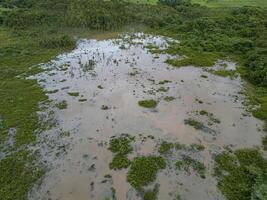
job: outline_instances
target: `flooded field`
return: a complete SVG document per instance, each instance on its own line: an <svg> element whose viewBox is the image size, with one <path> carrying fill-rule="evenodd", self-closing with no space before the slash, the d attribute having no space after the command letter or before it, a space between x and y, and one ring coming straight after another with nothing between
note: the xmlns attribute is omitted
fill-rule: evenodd
<svg viewBox="0 0 267 200"><path fill-rule="evenodd" d="M130 168L113 170L109 168L114 155L108 148L111 138L123 134L135 137L130 143L134 150L127 155L130 161L139 156L160 155L166 160L166 168L158 171L156 179L143 188L148 189L158 188L158 199L163 200L174 199L211 200L224 198L216 186L216 179L212 176L214 163L214 156L227 148L235 149L245 147L252 147L261 143L262 131L262 122L252 117L246 110L242 103L246 99L242 94L242 81L238 76L232 79L211 74L204 68L198 68L193 66L176 68L169 65L164 62L174 56L164 54L150 53L151 48L158 50L167 48L169 43L176 42L168 38L149 36L142 34L122 36L118 39L99 40L79 40L76 49L69 53L60 55L54 60L41 66L47 71L39 74L37 78L48 94L53 106L39 116L53 128L43 132L36 147L40 152L44 165L48 168L45 176L41 183L34 188L30 195L30 199L74 200L113 199L143 199L142 192L135 189L127 181L127 174ZM177 168L177 161L185 158L198 163L202 163L205 167L205 173L198 173L194 168L185 170ZM158 152L162 142L180 143L181 148L172 148L169 153ZM213 68L214 70L222 68L234 70L236 64L226 61L219 61ZM155 105L150 108L140 106L144 100L155 100Z"/></svg>

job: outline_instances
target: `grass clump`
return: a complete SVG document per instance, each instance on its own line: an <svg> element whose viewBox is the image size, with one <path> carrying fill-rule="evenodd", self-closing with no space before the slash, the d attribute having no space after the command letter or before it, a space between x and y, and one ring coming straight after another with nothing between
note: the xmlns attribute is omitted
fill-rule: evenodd
<svg viewBox="0 0 267 200"><path fill-rule="evenodd" d="M164 154L168 153L174 146L174 145L175 144L171 143L165 141L163 142L162 142L160 146L158 151L160 152L158 153Z"/></svg>
<svg viewBox="0 0 267 200"><path fill-rule="evenodd" d="M267 161L263 157L259 150L255 149L240 149L232 153L228 152L224 152L216 156L215 175L218 179L218 187L222 192L227 199L232 200L242 199L243 200L249 200L254 199L263 200L267 198L266 187L267 189Z"/></svg>
<svg viewBox="0 0 267 200"><path fill-rule="evenodd" d="M141 190L143 186L145 186L152 182L156 179L157 172L161 169L163 169L166 167L166 163L164 159L162 157L158 156L144 156L140 157L136 157L132 162L131 166L127 175L127 179L130 184L135 188L139 190Z"/></svg>
<svg viewBox="0 0 267 200"><path fill-rule="evenodd" d="M188 118L190 119L185 119L184 122L186 125L189 125L193 127L198 130L201 130L205 128L204 124L200 122L195 120L196 119Z"/></svg>
<svg viewBox="0 0 267 200"><path fill-rule="evenodd" d="M176 98L172 96L167 96L163 98L165 99L164 100L168 102L175 100Z"/></svg>
<svg viewBox="0 0 267 200"><path fill-rule="evenodd" d="M130 138L127 134L126 136L122 135L124 136L120 136L116 138L112 138L109 145L108 149L114 153L121 154L121 155L125 155L131 152L132 152L133 149L130 144L133 139L134 138Z"/></svg>
<svg viewBox="0 0 267 200"><path fill-rule="evenodd" d="M69 95L72 96L76 97L79 96L79 92L68 92Z"/></svg>
<svg viewBox="0 0 267 200"><path fill-rule="evenodd" d="M131 162L127 157L126 155L122 154L119 154L115 155L112 161L109 165L110 169L114 169L115 170L124 168L128 168L130 166Z"/></svg>
<svg viewBox="0 0 267 200"><path fill-rule="evenodd" d="M157 106L157 102L155 100L151 99L149 100L143 100L138 102L139 106L147 108L155 108Z"/></svg>
<svg viewBox="0 0 267 200"><path fill-rule="evenodd" d="M61 110L66 109L68 105L66 100L64 100L56 104L56 107Z"/></svg>

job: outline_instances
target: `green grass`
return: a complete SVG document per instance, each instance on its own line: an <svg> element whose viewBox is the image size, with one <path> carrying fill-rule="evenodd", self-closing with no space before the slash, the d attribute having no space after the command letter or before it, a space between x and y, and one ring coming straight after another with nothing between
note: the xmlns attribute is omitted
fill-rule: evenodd
<svg viewBox="0 0 267 200"><path fill-rule="evenodd" d="M156 156L143 156L141 157L137 157L133 160L130 168L127 175L127 179L130 184L135 188L138 190L142 190L142 187L147 185L153 182L156 178L157 172L162 169L166 168L166 163L164 159L162 157Z"/></svg>
<svg viewBox="0 0 267 200"><path fill-rule="evenodd" d="M157 102L155 100L151 99L149 100L143 100L138 102L139 106L147 108L155 108L157 106Z"/></svg>
<svg viewBox="0 0 267 200"><path fill-rule="evenodd" d="M248 6L252 6L267 7L267 2L264 0L192 0L192 3L196 3L210 7L235 7Z"/></svg>
<svg viewBox="0 0 267 200"><path fill-rule="evenodd" d="M240 199L245 200L254 200L258 199L262 200L267 198L266 187L267 189L267 161L263 157L261 153L256 149L240 149L242 150L237 150L233 153L228 152L224 152L218 155L215 160L216 162L215 172L215 176L218 177L218 186L227 199L232 200L236 200Z"/></svg>

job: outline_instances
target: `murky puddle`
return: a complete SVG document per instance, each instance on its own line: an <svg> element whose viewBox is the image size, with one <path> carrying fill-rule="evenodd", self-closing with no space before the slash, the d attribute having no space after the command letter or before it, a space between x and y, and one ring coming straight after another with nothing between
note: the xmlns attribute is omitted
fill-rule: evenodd
<svg viewBox="0 0 267 200"><path fill-rule="evenodd" d="M109 164L112 159L112 154L107 148L111 136L125 133L135 136L134 151L130 156L158 154L158 145L162 140L171 141L177 141L183 144L201 143L206 147L203 152L191 153L193 157L204 163L208 170L205 180L194 173L188 173L175 170L171 162L181 155L177 153L169 158L169 166L159 173L156 182L160 184L158 199L175 199L177 194L181 195L182 199L201 199L205 200L224 199L216 187L216 182L212 175L213 159L215 154L221 152L225 146L229 145L233 148L249 147L260 144L262 123L248 114L241 103L245 99L240 93L242 86L240 78L231 79L213 75L200 68L191 67L175 68L166 64L165 60L172 56L164 54L151 54L145 46L153 44L161 48L167 48L169 38L147 36L137 33L134 37L124 36L120 39L98 40L80 40L76 49L69 53L60 55L54 60L43 67L50 70L38 75L40 83L49 93L49 98L56 103L64 102L66 109L51 108L48 112L57 119L56 127L41 134L38 146L44 162L49 169L41 184L32 191L29 199L75 200L111 199L113 187L116 191L117 200L132 199L141 199L140 195L126 181L127 169L114 171L109 169ZM207 124L210 131L197 130L191 126L185 124L184 119L193 118ZM154 109L141 108L137 102L145 99L153 99L158 101L158 106ZM221 123L210 123L208 116L196 114L203 109L217 118ZM164 101L165 96L174 97L174 101ZM234 64L230 62L224 62L232 69ZM158 84L163 80L167 80L166 84ZM168 91L157 90L162 87Z"/></svg>

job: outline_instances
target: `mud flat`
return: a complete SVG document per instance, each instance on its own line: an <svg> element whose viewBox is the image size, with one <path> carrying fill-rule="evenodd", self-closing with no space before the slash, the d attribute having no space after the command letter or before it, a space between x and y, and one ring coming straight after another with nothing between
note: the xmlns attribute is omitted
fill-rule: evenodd
<svg viewBox="0 0 267 200"><path fill-rule="evenodd" d="M123 35L119 39L97 40L79 40L76 49L69 53L60 55L54 60L41 66L47 70L37 76L41 85L48 91L52 106L44 113L39 114L44 118L53 118L53 128L43 132L40 137L37 147L42 155L42 160L48 169L42 183L34 188L30 195L30 199L84 200L93 199L143 199L143 193L135 189L127 181L127 174L130 169L112 170L109 166L115 154L108 149L111 138L126 134L133 138L131 142L132 151L127 156L130 161L139 156L162 156L166 163L166 167L159 170L155 180L142 188L146 190L157 188L158 199L200 199L211 200L224 198L216 186L216 180L212 175L215 155L227 148L235 149L260 145L261 141L263 123L250 115L242 104L245 98L242 94L243 87L241 79L237 76L230 78L217 76L208 72L205 68L189 67L174 68L164 62L173 56L165 54L150 53L151 49L166 49L170 42L177 42L168 38L145 35L140 33L133 35ZM177 168L177 160L186 160L199 164L200 168L182 170ZM235 66L232 62L219 61L214 70L223 62L226 68L233 70ZM167 151L159 151L163 141L173 144ZM198 172L204 164L205 172ZM182 146L174 148L178 144Z"/></svg>

